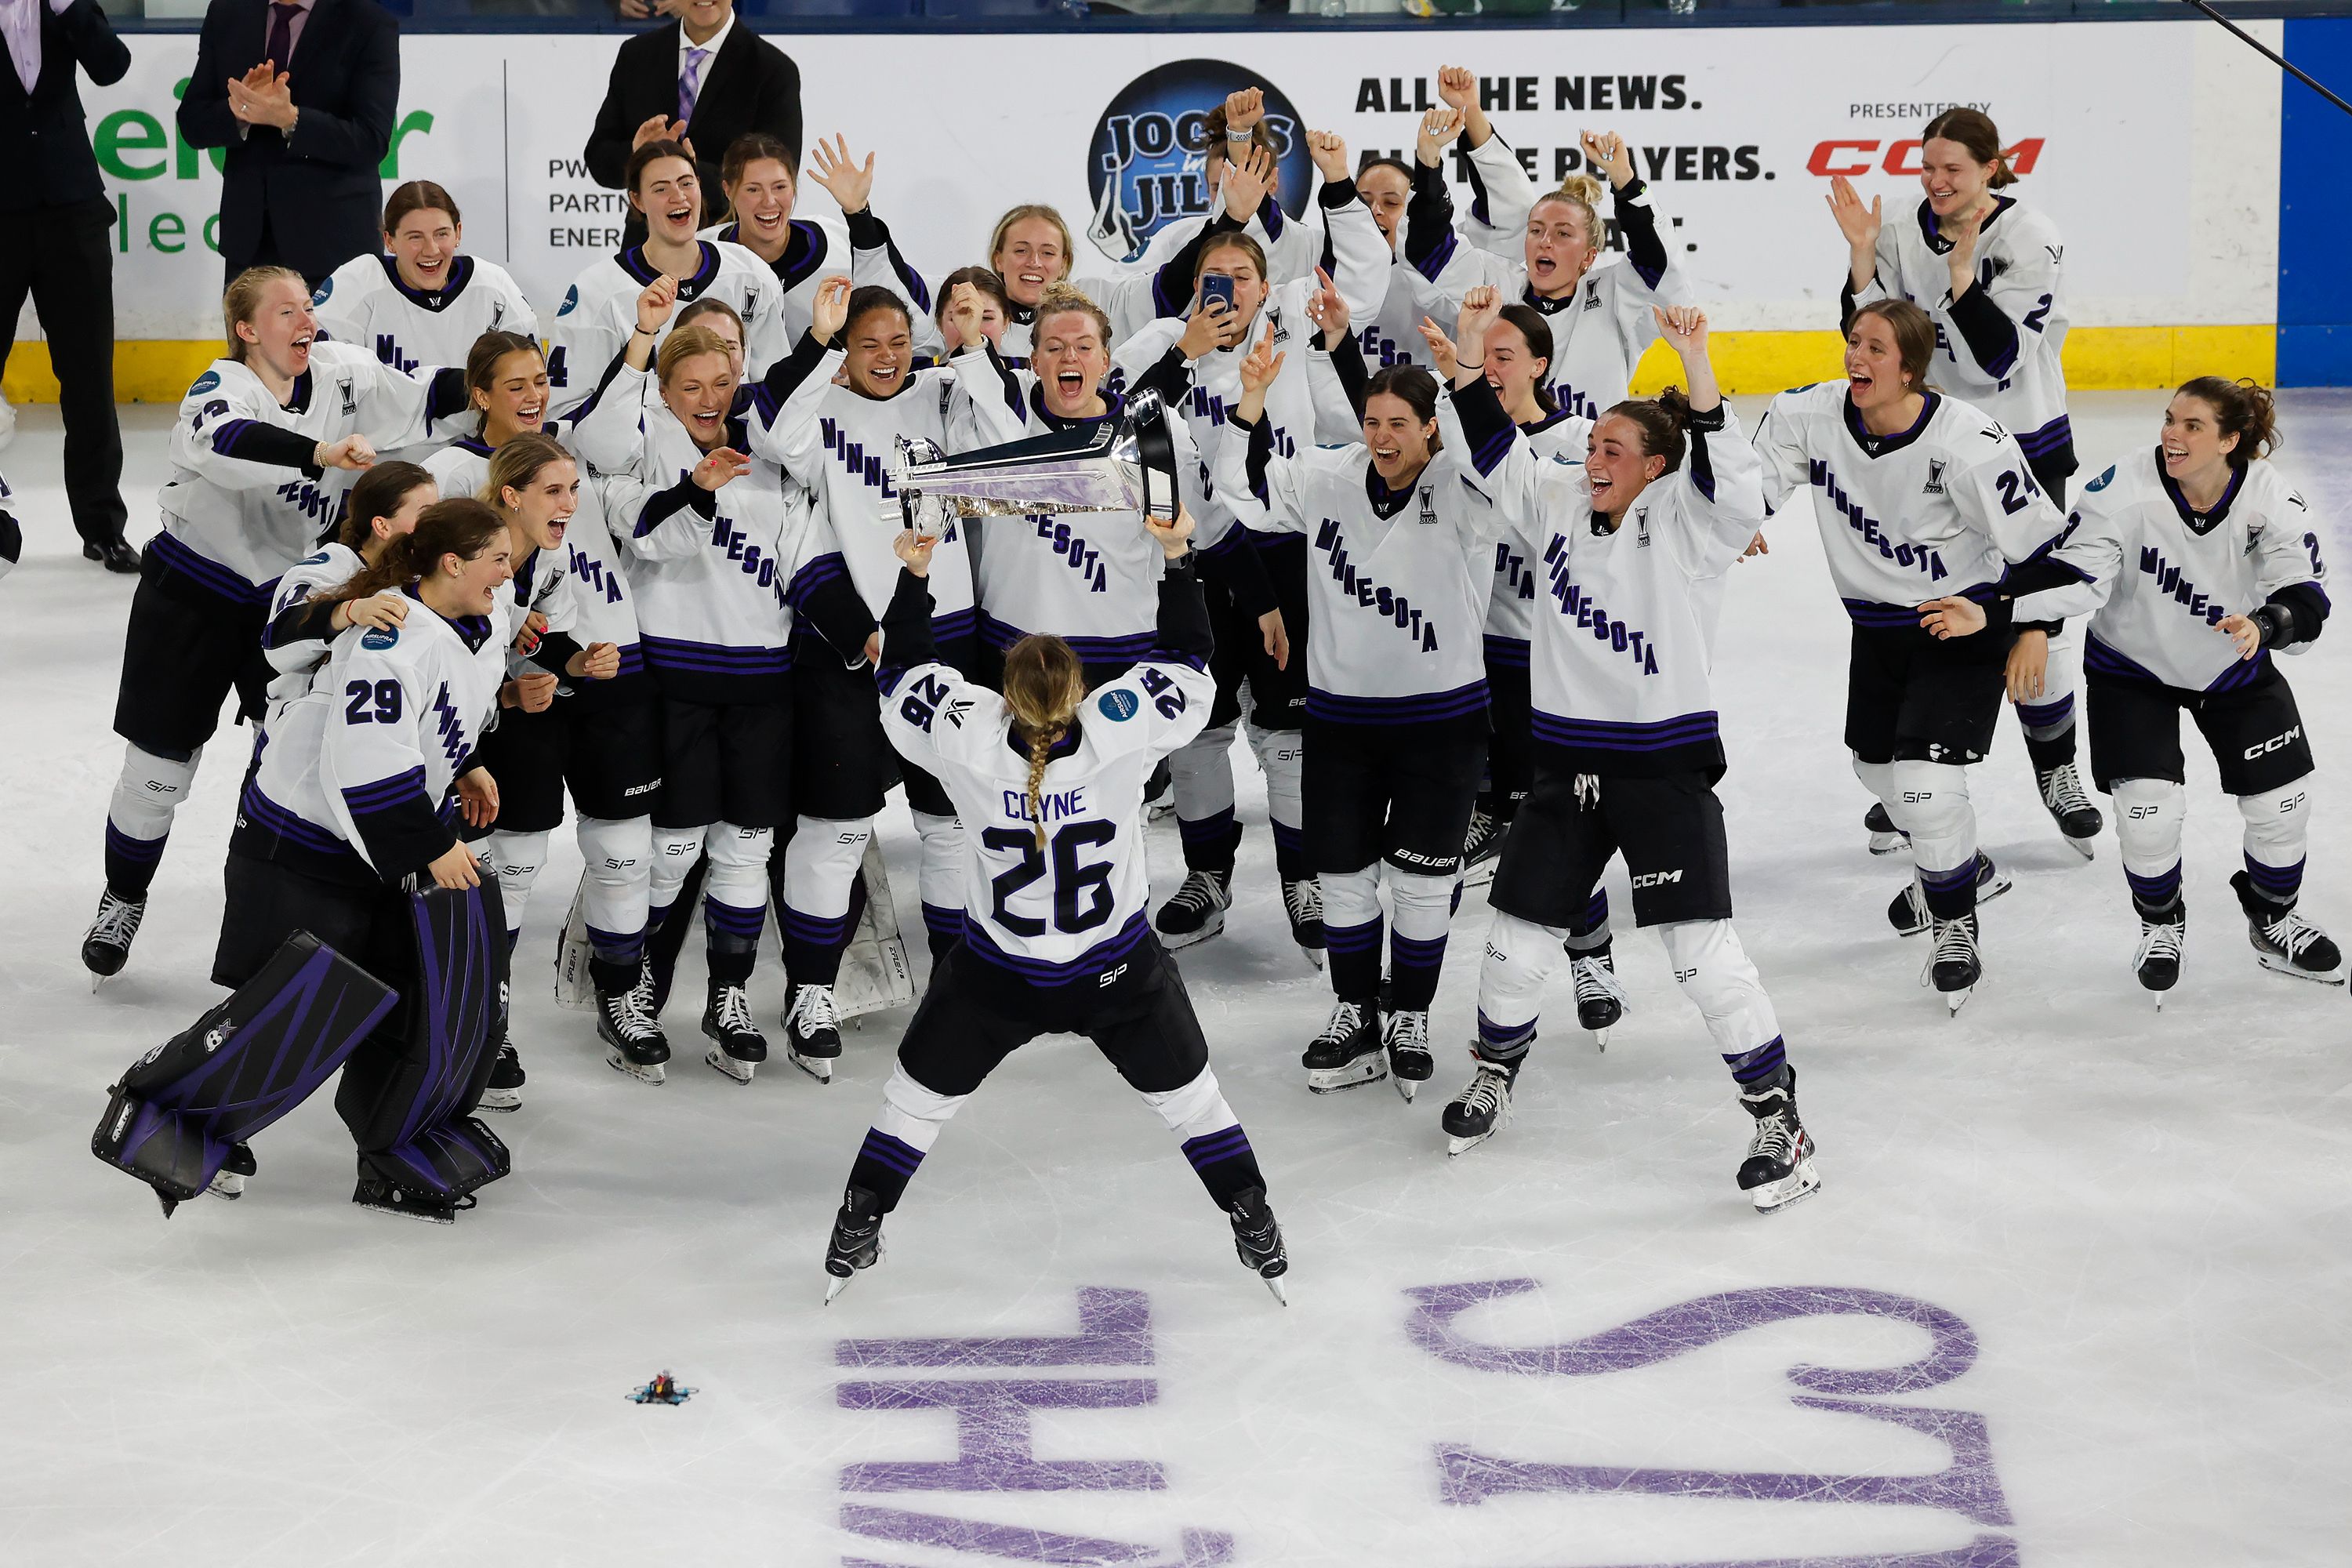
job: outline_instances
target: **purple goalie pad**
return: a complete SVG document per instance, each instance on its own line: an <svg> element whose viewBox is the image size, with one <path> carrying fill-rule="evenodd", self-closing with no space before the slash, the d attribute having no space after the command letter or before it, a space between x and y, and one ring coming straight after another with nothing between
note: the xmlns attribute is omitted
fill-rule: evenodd
<svg viewBox="0 0 2352 1568"><path fill-rule="evenodd" d="M236 1143L247 1141L292 1110L322 1084L394 1007L398 994L306 931L296 931L251 980L180 1034L147 1054L123 1075L91 1140L97 1157L152 1184L166 1208L205 1191Z"/></svg>
<svg viewBox="0 0 2352 1568"><path fill-rule="evenodd" d="M508 1173L509 1152L471 1112L478 1103L495 1058L508 983L508 953L498 883L487 878L481 887L454 890L433 889L409 897L413 962L403 1029L396 1040L380 1039L352 1057L335 1100L363 1161L386 1181L406 1190L452 1199Z"/></svg>

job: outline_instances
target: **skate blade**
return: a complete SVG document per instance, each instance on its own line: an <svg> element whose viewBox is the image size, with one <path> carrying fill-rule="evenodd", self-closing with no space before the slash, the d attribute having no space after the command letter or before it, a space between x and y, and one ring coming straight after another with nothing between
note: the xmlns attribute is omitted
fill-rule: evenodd
<svg viewBox="0 0 2352 1568"><path fill-rule="evenodd" d="M2315 973L2295 968L2289 961L2277 957L2264 949L2256 948L2258 962L2264 969L2290 977L2323 984L2341 986L2347 984L2347 971L2342 965L2331 972Z"/></svg>
<svg viewBox="0 0 2352 1568"><path fill-rule="evenodd" d="M486 1089L477 1110L483 1111L504 1113L518 1110L521 1104L520 1093L513 1089Z"/></svg>
<svg viewBox="0 0 2352 1568"><path fill-rule="evenodd" d="M637 1065L630 1062L616 1049L608 1049L607 1058L608 1064L625 1075L654 1087L662 1086L666 1081L666 1064Z"/></svg>
<svg viewBox="0 0 2352 1568"><path fill-rule="evenodd" d="M1606 1054L1609 1032L1607 1027L1591 1031L1596 1051Z"/></svg>
<svg viewBox="0 0 2352 1568"><path fill-rule="evenodd" d="M1404 1101L1408 1104L1412 1103L1420 1080L1412 1079L1391 1074L1391 1082Z"/></svg>
<svg viewBox="0 0 2352 1568"><path fill-rule="evenodd" d="M2095 861L2096 858L2096 839L2082 839L2066 836L2062 833L2062 838L2064 843L2078 853L2087 861Z"/></svg>
<svg viewBox="0 0 2352 1568"><path fill-rule="evenodd" d="M1885 856L1902 852L1908 847L1908 840L1899 833L1892 834L1873 833L1870 837L1868 846L1869 852L1874 856Z"/></svg>
<svg viewBox="0 0 2352 1568"><path fill-rule="evenodd" d="M1342 1068L1308 1070L1308 1086L1311 1093L1323 1094L1339 1092L1377 1082L1389 1076L1385 1064L1377 1062L1377 1052L1369 1068L1353 1063Z"/></svg>
<svg viewBox="0 0 2352 1568"><path fill-rule="evenodd" d="M242 1196L245 1187L245 1176L224 1170L215 1174L206 1189L209 1194L226 1200L233 1201Z"/></svg>
<svg viewBox="0 0 2352 1568"><path fill-rule="evenodd" d="M1492 1139L1501 1129L1500 1123L1484 1132L1462 1136L1449 1135L1447 1152L1449 1159L1457 1158Z"/></svg>
<svg viewBox="0 0 2352 1568"><path fill-rule="evenodd" d="M1261 1275L1262 1281L1279 1304L1286 1308L1288 1304L1286 1291L1282 1280L1281 1277Z"/></svg>
<svg viewBox="0 0 2352 1568"><path fill-rule="evenodd" d="M806 1057L787 1047L787 1058L790 1063L820 1083L829 1085L833 1079L833 1065L835 1058Z"/></svg>
<svg viewBox="0 0 2352 1568"><path fill-rule="evenodd" d="M741 1061L728 1056L715 1045L705 1053L704 1062L739 1085L750 1085L754 1076L756 1064Z"/></svg>
<svg viewBox="0 0 2352 1568"><path fill-rule="evenodd" d="M1324 949L1301 946L1299 951L1312 968L1319 973L1326 967L1326 952Z"/></svg>
<svg viewBox="0 0 2352 1568"><path fill-rule="evenodd" d="M855 1275L836 1277L828 1273L826 1289L823 1304L828 1306L849 1286Z"/></svg>
<svg viewBox="0 0 2352 1568"><path fill-rule="evenodd" d="M438 1212L395 1205L367 1202L355 1199L354 1205L367 1211L423 1223L451 1226L455 1223L455 1212Z"/></svg>
<svg viewBox="0 0 2352 1568"><path fill-rule="evenodd" d="M1461 885L1465 888L1481 887L1491 884L1496 874L1497 862L1496 858L1491 858L1464 868L1461 878Z"/></svg>
<svg viewBox="0 0 2352 1568"><path fill-rule="evenodd" d="M1941 994L1948 1008L1948 1017L1957 1016L1972 993L1973 986L1967 986Z"/></svg>
<svg viewBox="0 0 2352 1568"><path fill-rule="evenodd" d="M1816 1194L1820 1190L1821 1183L1810 1159L1801 1163L1791 1175L1777 1183L1769 1183L1752 1190L1750 1194L1755 1209L1760 1214L1768 1215L1780 1212Z"/></svg>
<svg viewBox="0 0 2352 1568"><path fill-rule="evenodd" d="M1154 928L1163 949L1171 951L1192 945L1222 933L1224 928L1223 915L1220 913L1200 930L1188 933L1171 933Z"/></svg>

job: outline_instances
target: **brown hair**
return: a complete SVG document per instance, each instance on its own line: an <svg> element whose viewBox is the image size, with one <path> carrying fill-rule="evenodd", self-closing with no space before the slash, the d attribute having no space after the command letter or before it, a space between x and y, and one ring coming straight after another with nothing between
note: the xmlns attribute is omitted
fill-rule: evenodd
<svg viewBox="0 0 2352 1568"><path fill-rule="evenodd" d="M1252 262L1261 284L1267 280L1267 263L1264 249L1257 240L1245 233L1233 232L1219 235L1208 240L1201 250L1195 270L1196 285L1204 275L1208 261L1214 255L1229 250L1241 252Z"/></svg>
<svg viewBox="0 0 2352 1568"><path fill-rule="evenodd" d="M437 486L432 474L417 464L403 460L379 461L365 471L349 492L344 517L338 538L345 547L361 553L373 539L373 522L396 514L419 487Z"/></svg>
<svg viewBox="0 0 2352 1568"><path fill-rule="evenodd" d="M1224 105L1221 102L1204 116L1202 142L1201 153L1204 160L1230 156L1230 144L1227 139L1228 121ZM1249 144L1264 148L1278 155L1281 150L1276 143L1267 120L1262 117L1252 126L1248 138Z"/></svg>
<svg viewBox="0 0 2352 1568"><path fill-rule="evenodd" d="M946 310L958 284L970 283L981 293L994 300L1001 310L1009 317L1013 306L1001 276L991 268L974 265L960 268L950 274L942 282L936 298L934 320L944 325Z"/></svg>
<svg viewBox="0 0 2352 1568"><path fill-rule="evenodd" d="M236 328L251 321L269 284L281 280L291 281L309 297L309 285L300 273L289 268L272 266L247 268L230 281L223 296L223 315L227 349L226 357L235 362L245 363L248 346L237 334Z"/></svg>
<svg viewBox="0 0 2352 1568"><path fill-rule="evenodd" d="M441 500L425 509L414 531L389 540L383 557L334 591L318 597L326 602L351 602L411 584L435 569L446 554L473 561L507 533L506 524L492 508L474 498L458 497Z"/></svg>
<svg viewBox="0 0 2352 1568"><path fill-rule="evenodd" d="M1082 290L1066 282L1057 282L1048 286L1042 294L1034 312L1034 338L1042 340L1044 324L1050 315L1075 311L1089 316L1097 326L1107 353L1113 341L1109 320L1102 308Z"/></svg>
<svg viewBox="0 0 2352 1568"><path fill-rule="evenodd" d="M1555 341L1548 321L1541 313L1524 304L1515 301L1501 307L1497 320L1517 329L1526 342L1531 357L1546 362L1547 374L1555 354ZM1539 406L1548 414L1559 413L1557 402L1547 384L1539 378L1534 388L1534 395Z"/></svg>
<svg viewBox="0 0 2352 1568"><path fill-rule="evenodd" d="M1992 169L1986 184L1995 190L2014 184L2018 177L2009 163L1994 122L1984 113L1973 108L1951 108L1930 120L1922 134L1922 145L1927 140L1945 139L1959 143L1973 160Z"/></svg>
<svg viewBox="0 0 2352 1568"><path fill-rule="evenodd" d="M681 328L691 324L706 317L723 317L733 324L737 343L744 342L747 335L741 315L724 300L706 295L685 307L676 317L675 326Z"/></svg>
<svg viewBox="0 0 2352 1568"><path fill-rule="evenodd" d="M418 211L439 210L446 213L454 225L463 223L457 203L444 187L431 181L413 180L397 186L388 200L383 214L382 227L384 235L391 235L404 217Z"/></svg>
<svg viewBox="0 0 2352 1568"><path fill-rule="evenodd" d="M1641 431L1643 455L1663 457L1666 459L1664 473L1671 473L1681 468L1688 448L1685 433L1691 421L1691 410L1686 393L1678 387L1667 387L1655 399L1624 400L1608 409L1604 416L1623 416Z"/></svg>
<svg viewBox="0 0 2352 1568"><path fill-rule="evenodd" d="M1407 403L1419 421L1426 424L1435 419L1438 386L1434 376L1428 369L1405 363L1382 367L1370 377L1364 393L1367 407L1371 397L1384 394L1396 396ZM1433 431L1428 444L1433 454L1440 449L1440 437Z"/></svg>
<svg viewBox="0 0 2352 1568"><path fill-rule="evenodd" d="M685 161L698 178L699 168L692 155L683 144L677 141L659 139L644 143L632 153L625 165L624 189L632 195L637 195L644 171L655 162L674 158Z"/></svg>
<svg viewBox="0 0 2352 1568"><path fill-rule="evenodd" d="M657 380L666 387L680 363L686 359L702 354L716 354L723 358L730 357L726 342L709 328L697 325L688 325L674 329L661 344L657 356Z"/></svg>
<svg viewBox="0 0 2352 1568"><path fill-rule="evenodd" d="M1007 210L996 223L988 244L987 259L992 268L1004 246L1010 230L1017 223L1035 219L1043 220L1052 225L1057 232L1063 249L1064 268L1063 278L1066 279L1075 254L1070 231L1065 220L1055 207L1045 204L1030 203L1016 205Z"/></svg>
<svg viewBox="0 0 2352 1568"><path fill-rule="evenodd" d="M541 432L524 432L504 444L492 454L479 500L496 508L504 506L503 492L509 489L522 490L531 483L542 469L556 462L574 462L571 453L553 437Z"/></svg>
<svg viewBox="0 0 2352 1568"><path fill-rule="evenodd" d="M1030 758L1025 796L1040 848L1047 841L1039 794L1052 749L1066 737L1087 691L1082 662L1070 645L1056 636L1033 635L1022 637L1003 657L1003 697L1013 718L1013 735L1025 745Z"/></svg>
<svg viewBox="0 0 2352 1568"><path fill-rule="evenodd" d="M730 188L740 183L750 164L761 160L772 160L782 163L797 188L796 154L782 140L771 134L754 132L739 136L726 148L721 165L721 185Z"/></svg>
<svg viewBox="0 0 2352 1568"><path fill-rule="evenodd" d="M1922 308L1907 300L1878 299L1857 307L1848 321L1845 334L1850 342L1857 321L1865 316L1875 316L1882 320L1894 336L1909 390L1924 393L1936 346L1936 330L1932 320Z"/></svg>
<svg viewBox="0 0 2352 1568"><path fill-rule="evenodd" d="M496 380L498 365L509 355L527 352L544 360L543 352L535 339L511 331L493 330L482 333L468 351L464 370L464 382L470 402L475 393L488 395Z"/></svg>
<svg viewBox="0 0 2352 1568"><path fill-rule="evenodd" d="M2188 395L2204 401L2213 409L2221 433L2240 437L2230 456L2230 461L2240 466L2270 455L2280 446L2273 393L2249 378L2231 381L2216 375L2193 378L2177 389L2175 396Z"/></svg>
<svg viewBox="0 0 2352 1568"><path fill-rule="evenodd" d="M911 328L911 310L904 298L892 289L877 285L866 285L854 289L847 302L840 337L845 341L865 317L878 310L896 314Z"/></svg>
<svg viewBox="0 0 2352 1568"><path fill-rule="evenodd" d="M1606 247L1606 229L1600 214L1599 205L1605 189L1601 180L1589 174L1576 174L1566 176L1559 188L1539 197L1534 205L1539 206L1547 203L1558 203L1570 206L1581 214L1585 222L1589 247L1596 256Z"/></svg>

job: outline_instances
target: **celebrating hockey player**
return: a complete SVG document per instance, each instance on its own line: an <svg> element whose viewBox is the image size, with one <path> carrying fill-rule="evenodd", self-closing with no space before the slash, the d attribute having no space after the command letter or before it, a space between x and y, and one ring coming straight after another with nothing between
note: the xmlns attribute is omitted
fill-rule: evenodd
<svg viewBox="0 0 2352 1568"><path fill-rule="evenodd" d="M2114 797L2125 872L2141 931L2133 970L2159 1004L2179 978L2186 931L2181 853L2186 802L2179 725L2183 710L2193 717L2244 820L2243 868L2231 878L2262 965L2292 976L2341 984L2347 976L2339 945L2298 910L2311 816L2312 749L2291 689L2271 654L2305 652L2319 634L2330 608L2316 520L2266 458L2278 441L2272 395L2255 384L2207 376L2182 384L2165 411L2158 447L2120 458L2083 489L2065 540L2047 559L2021 567L1991 601L1948 597L1927 605L1923 622L1935 636L1964 637L2011 621L2088 614L2087 689L2092 763L2097 788Z"/></svg>
<svg viewBox="0 0 2352 1568"><path fill-rule="evenodd" d="M386 204L383 224L384 254L356 257L324 279L311 300L320 332L327 337L362 349L394 369L411 372L420 365L464 365L474 343L485 331L504 331L535 341L540 331L536 314L519 285L502 267L462 251L463 229L456 202L443 187L430 181L410 181L395 188Z"/></svg>
<svg viewBox="0 0 2352 1568"><path fill-rule="evenodd" d="M1172 1131L1213 1200L1230 1219L1238 1257L1280 1299L1288 1260L1255 1154L1209 1064L1205 1039L1180 975L1149 928L1142 828L1145 782L1158 762L1202 729L1214 691L1204 667L1211 634L1188 551L1192 518L1145 521L1163 559L1154 645L1121 676L1089 691L1078 653L1056 637L1027 637L1007 653L1001 696L935 659L925 583L934 540L907 531L896 547L906 564L884 623L881 713L894 746L939 778L968 826L967 941L949 953L902 1039L881 1112L853 1164L825 1258L829 1301L856 1272L879 1260L881 1226L950 1120L1006 1056L1044 1032L1085 1034Z"/></svg>

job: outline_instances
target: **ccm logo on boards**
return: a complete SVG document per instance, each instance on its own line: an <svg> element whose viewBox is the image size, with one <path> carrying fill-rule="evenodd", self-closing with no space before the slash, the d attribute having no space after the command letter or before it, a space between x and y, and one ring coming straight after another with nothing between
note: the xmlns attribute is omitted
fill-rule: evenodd
<svg viewBox="0 0 2352 1568"><path fill-rule="evenodd" d="M1852 176L1870 174L1875 167L1889 174L1916 176L1922 172L1919 158L1922 141L1910 139L1884 143L1875 140L1828 140L1816 143L1805 166L1810 174L1823 176ZM2045 138L2027 138L2005 150L2010 167L2020 175L2031 174L2045 143Z"/></svg>

